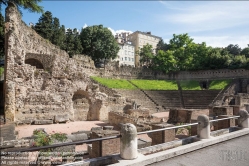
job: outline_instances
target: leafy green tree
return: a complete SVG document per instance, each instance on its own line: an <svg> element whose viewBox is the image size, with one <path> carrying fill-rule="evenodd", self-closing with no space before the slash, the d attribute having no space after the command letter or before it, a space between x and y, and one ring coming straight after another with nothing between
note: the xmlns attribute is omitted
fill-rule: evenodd
<svg viewBox="0 0 249 166"><path fill-rule="evenodd" d="M1 9L2 5L6 5L10 2L15 4L19 10L20 12L20 8L26 9L30 11L30 12L34 12L41 13L43 12L43 7L38 5L38 3L42 1L43 0L0 0L0 7Z"/></svg>
<svg viewBox="0 0 249 166"><path fill-rule="evenodd" d="M151 67L154 64L152 64L154 56L155 56L153 52L153 48L152 45L147 44L142 47L144 48L141 48L139 52L140 60L140 64L143 66Z"/></svg>
<svg viewBox="0 0 249 166"><path fill-rule="evenodd" d="M175 60L173 51L168 50L168 51L159 50L153 60L154 62L154 66L152 67L156 70L160 70L163 71L167 73L173 71L175 71L176 64L176 60Z"/></svg>
<svg viewBox="0 0 249 166"><path fill-rule="evenodd" d="M241 51L241 53L239 54L244 55L245 55L246 58L249 58L249 46L245 48Z"/></svg>
<svg viewBox="0 0 249 166"><path fill-rule="evenodd" d="M186 34L182 34L178 35L173 34L173 38L171 39L169 44L170 50L174 52L174 56L177 63L176 68L176 70L187 70L191 68L192 64L193 56L193 52L195 49L195 43L193 43L193 39L190 38L187 33Z"/></svg>
<svg viewBox="0 0 249 166"><path fill-rule="evenodd" d="M160 50L168 51L167 50L169 49L169 45L166 43L164 43L163 39L160 39L157 45L156 49L156 53Z"/></svg>
<svg viewBox="0 0 249 166"><path fill-rule="evenodd" d="M52 13L50 11L46 11L39 19L38 23L35 24L34 28L36 32L44 38L49 40L52 41L53 31L53 20Z"/></svg>
<svg viewBox="0 0 249 166"><path fill-rule="evenodd" d="M238 44L234 45L233 44L229 44L225 49L231 54L235 56L240 54L241 50L241 49Z"/></svg>
<svg viewBox="0 0 249 166"><path fill-rule="evenodd" d="M110 30L102 25L96 25L92 26L89 26L81 30L80 37L83 49L82 53L87 55L91 57L94 61L95 63L100 61L102 60L106 61L108 59L115 59L119 50L119 47L115 39Z"/></svg>

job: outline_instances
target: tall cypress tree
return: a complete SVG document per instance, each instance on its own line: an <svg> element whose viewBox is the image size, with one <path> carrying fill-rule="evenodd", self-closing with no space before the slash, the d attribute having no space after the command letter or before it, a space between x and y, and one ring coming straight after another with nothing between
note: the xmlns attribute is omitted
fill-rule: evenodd
<svg viewBox="0 0 249 166"><path fill-rule="evenodd" d="M53 33L53 20L52 13L50 11L46 11L39 19L38 24L37 22L35 26L34 27L34 28L38 34L39 34L44 38L49 40L52 41Z"/></svg>
<svg viewBox="0 0 249 166"><path fill-rule="evenodd" d="M62 46L65 39L65 30L63 31L60 26L60 22L58 18L54 17L56 18L53 18L53 25L52 23L53 29L51 42L56 45L60 47L60 48L64 47Z"/></svg>

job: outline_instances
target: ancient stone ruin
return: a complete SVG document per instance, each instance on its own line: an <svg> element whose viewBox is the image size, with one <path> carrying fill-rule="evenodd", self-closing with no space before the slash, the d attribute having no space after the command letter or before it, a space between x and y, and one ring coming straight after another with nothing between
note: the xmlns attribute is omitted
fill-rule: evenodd
<svg viewBox="0 0 249 166"><path fill-rule="evenodd" d="M93 83L88 75L95 75L99 72L95 68L94 63L89 57L82 55L77 55L70 59L68 54L37 34L34 30L29 27L21 20L21 16L16 7L11 3L6 9L6 38L5 48L6 48L4 93L5 95L5 117L6 121L14 121L18 123L22 123L49 124L55 122L60 122L80 120L105 120L108 116L108 111L115 109L122 109L123 103L121 97L114 99L104 93L99 91L99 86Z"/></svg>

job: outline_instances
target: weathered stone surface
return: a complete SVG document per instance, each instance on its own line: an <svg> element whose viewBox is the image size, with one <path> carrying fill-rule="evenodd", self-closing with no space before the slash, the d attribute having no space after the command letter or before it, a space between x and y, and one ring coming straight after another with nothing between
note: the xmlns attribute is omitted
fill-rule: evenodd
<svg viewBox="0 0 249 166"><path fill-rule="evenodd" d="M120 134L121 132L120 145L120 156L121 158L129 160L137 158L138 155L137 150L137 132L136 127L132 124L129 123L121 125L121 129Z"/></svg>
<svg viewBox="0 0 249 166"><path fill-rule="evenodd" d="M103 130L113 130L114 126L105 126L104 125Z"/></svg>
<svg viewBox="0 0 249 166"><path fill-rule="evenodd" d="M172 141L175 139L175 129L171 129L162 131L154 132L148 135L152 138L152 145L154 145L163 143L167 142ZM160 123L162 124L156 124L152 125L152 130L165 128L172 127L175 125L164 123Z"/></svg>
<svg viewBox="0 0 249 166"><path fill-rule="evenodd" d="M35 124L43 125L48 124L53 124L53 120L35 120L34 123Z"/></svg>
<svg viewBox="0 0 249 166"><path fill-rule="evenodd" d="M60 123L64 122L64 123L69 121L69 116L67 115L55 115L54 119L55 123Z"/></svg>
<svg viewBox="0 0 249 166"><path fill-rule="evenodd" d="M73 141L73 142L77 141L86 140L88 139L88 135L84 133L80 134L67 135L67 138Z"/></svg>
<svg viewBox="0 0 249 166"><path fill-rule="evenodd" d="M92 143L92 149L91 158L94 158L108 155L115 154L120 152L120 139L118 138L114 139L112 139L104 140L100 142L101 141L96 141ZM106 137L119 135L120 134L118 131L110 130L97 130L91 133L91 139L97 138L101 138Z"/></svg>
<svg viewBox="0 0 249 166"><path fill-rule="evenodd" d="M89 75L98 75L99 73L95 68L93 60L87 56L83 55L76 55L70 59L68 54L37 34L34 30L23 23L21 16L14 4L6 7L6 22L5 26L6 50L5 70L6 72L4 85L5 89L5 113L6 121L18 121L25 123L26 118L33 119L37 121L42 120L50 120L55 118L55 122L65 122L69 120L75 121L88 120L107 120L108 116L108 112L119 109L122 110L123 104L121 97L114 97L114 100L109 100L109 96L114 95L114 91L94 83L89 77Z"/></svg>

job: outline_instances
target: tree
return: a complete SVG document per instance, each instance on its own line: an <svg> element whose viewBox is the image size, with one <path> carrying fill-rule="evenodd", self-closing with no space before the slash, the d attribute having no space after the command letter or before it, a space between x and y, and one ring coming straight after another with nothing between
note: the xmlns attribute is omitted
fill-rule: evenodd
<svg viewBox="0 0 249 166"><path fill-rule="evenodd" d="M34 27L35 31L44 38L49 40L52 41L53 29L53 20L52 13L50 11L46 11L39 19L38 24L37 22L35 26Z"/></svg>
<svg viewBox="0 0 249 166"><path fill-rule="evenodd" d="M156 53L160 50L168 51L167 50L169 49L169 45L166 43L164 43L163 39L160 39L157 45L156 49Z"/></svg>
<svg viewBox="0 0 249 166"><path fill-rule="evenodd" d="M83 49L81 43L79 36L79 33L78 33L76 28L73 29L75 30L69 29L67 29L66 34L66 38L65 47L66 45L65 49L66 51L69 55L71 57L74 55L79 54L81 53Z"/></svg>
<svg viewBox="0 0 249 166"><path fill-rule="evenodd" d="M193 57L195 48L195 43L193 43L193 39L190 38L187 33L186 34L182 34L178 35L173 34L173 37L170 41L169 46L170 50L174 52L174 56L177 63L176 68L178 70L187 70L191 68L192 64Z"/></svg>
<svg viewBox="0 0 249 166"><path fill-rule="evenodd" d="M96 25L92 26L89 26L81 30L80 37L83 49L82 53L87 55L91 57L94 61L96 63L104 59L105 62L108 59L115 59L119 50L119 47L115 39L110 30L102 25Z"/></svg>
<svg viewBox="0 0 249 166"><path fill-rule="evenodd" d="M16 5L19 11L20 11L20 8L23 8L29 10L30 12L34 12L41 13L43 12L43 7L38 5L38 3L42 1L43 0L0 0L0 7L1 9L2 5L6 5L10 2Z"/></svg>
<svg viewBox="0 0 249 166"><path fill-rule="evenodd" d="M66 36L65 35L65 29L64 24L61 28L60 26L60 22L59 19L55 17L54 19L53 17L52 29L53 33L52 31L52 37L51 42L56 45L60 47L62 49L64 48L63 44L65 40Z"/></svg>
<svg viewBox="0 0 249 166"><path fill-rule="evenodd" d="M245 55L246 58L249 58L249 46L245 48L241 51L241 53L239 54L244 55Z"/></svg>
<svg viewBox="0 0 249 166"><path fill-rule="evenodd" d="M231 54L235 56L240 54L241 50L241 49L238 44L234 45L233 44L229 44L225 49Z"/></svg>
<svg viewBox="0 0 249 166"><path fill-rule="evenodd" d="M167 73L173 71L175 71L176 63L176 61L173 54L174 54L173 51L167 50L168 51L159 50L153 60L154 62L153 70L154 69L163 71Z"/></svg>
<svg viewBox="0 0 249 166"><path fill-rule="evenodd" d="M141 48L139 52L140 60L141 65L144 66L151 67L152 65L153 59L155 55L154 56L152 45L147 44L142 47L144 48Z"/></svg>

